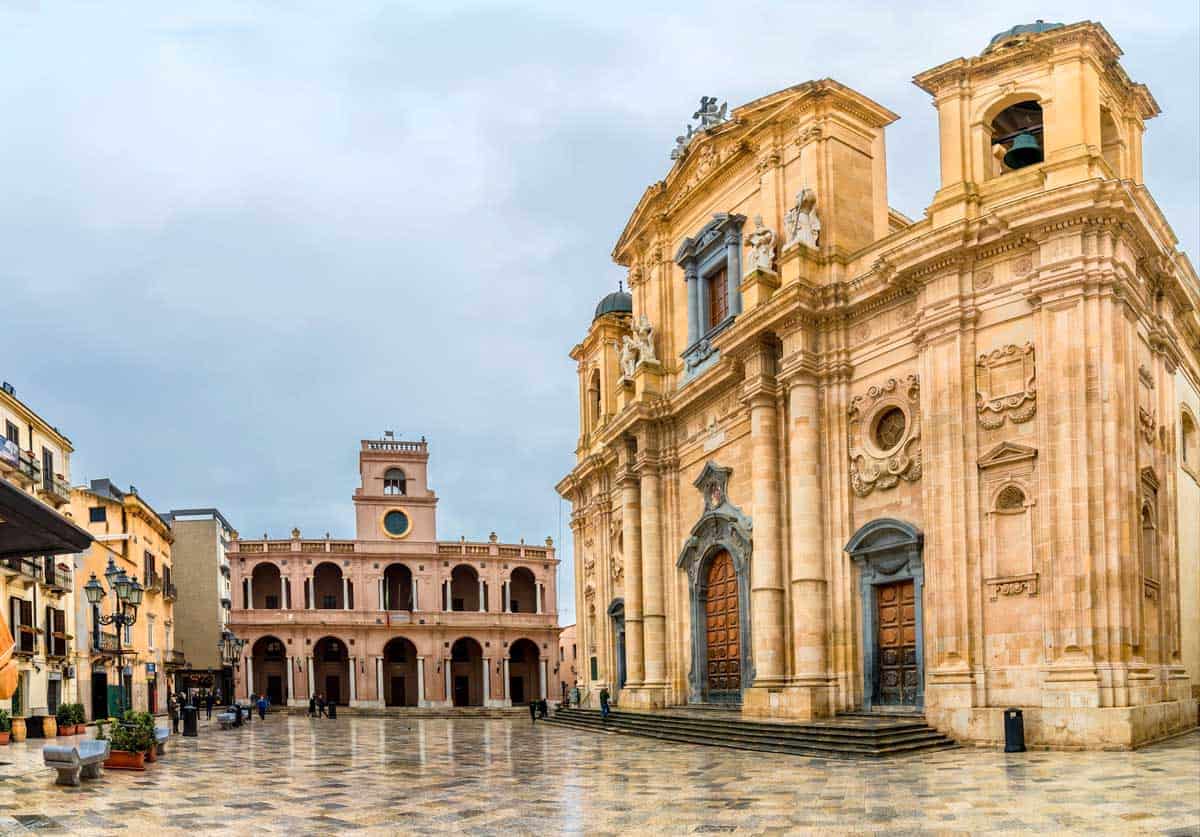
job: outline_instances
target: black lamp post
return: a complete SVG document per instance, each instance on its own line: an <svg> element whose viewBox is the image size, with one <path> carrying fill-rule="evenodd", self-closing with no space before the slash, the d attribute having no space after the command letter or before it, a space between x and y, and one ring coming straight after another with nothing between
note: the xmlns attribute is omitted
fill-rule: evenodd
<svg viewBox="0 0 1200 837"><path fill-rule="evenodd" d="M221 655L222 661L225 666L240 670L240 661L246 641L237 637L228 629L224 629L217 644L218 650ZM228 698L230 705L235 701L233 691L237 686L233 683Z"/></svg>
<svg viewBox="0 0 1200 837"><path fill-rule="evenodd" d="M94 609L96 624L101 625L116 625L116 633L119 692L119 709L122 715L126 708L123 655L123 630L136 622L138 608L142 601L144 589L136 578L131 578L110 558L104 574L108 586L115 595L114 612L106 617L99 612L100 604L108 594L93 572L84 587L85 596Z"/></svg>

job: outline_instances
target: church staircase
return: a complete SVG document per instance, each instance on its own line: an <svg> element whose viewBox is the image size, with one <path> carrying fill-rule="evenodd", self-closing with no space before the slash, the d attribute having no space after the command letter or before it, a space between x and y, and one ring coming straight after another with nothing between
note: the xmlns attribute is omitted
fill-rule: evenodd
<svg viewBox="0 0 1200 837"><path fill-rule="evenodd" d="M833 759L877 759L957 746L954 740L929 727L922 716L913 714L846 713L830 719L805 723L774 722L744 719L736 708L724 710L679 707L655 712L621 712L614 710L606 722L597 709L561 708L549 719L550 723L603 734L629 734L674 742Z"/></svg>

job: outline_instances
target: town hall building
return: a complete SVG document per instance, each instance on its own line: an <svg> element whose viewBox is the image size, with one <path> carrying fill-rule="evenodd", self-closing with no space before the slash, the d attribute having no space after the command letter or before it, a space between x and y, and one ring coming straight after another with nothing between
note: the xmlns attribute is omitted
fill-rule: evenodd
<svg viewBox="0 0 1200 837"><path fill-rule="evenodd" d="M1030 743L1066 747L1132 747L1196 726L1200 675L1200 282L1143 179L1142 134L1160 108L1147 88L1126 76L1117 44L1100 24L1036 22L998 34L978 55L955 59L914 77L938 111L940 183L922 219L910 219L888 205L884 139L896 113L830 78L802 83L732 109L707 95L670 152L671 168L638 200L612 255L628 272L628 289L603 298L583 339L570 351L578 369L580 430L576 465L557 489L572 505L580 681L592 699L606 687L623 710L724 703L757 718L817 719L852 710L921 712L930 724L962 741L1000 742L1005 708L1022 707Z"/></svg>
<svg viewBox="0 0 1200 837"><path fill-rule="evenodd" d="M234 537L227 551L234 598L229 627L245 644L234 674L236 697L265 693L275 705L305 706L313 695L348 707L505 707L547 698L558 673L557 559L549 537L543 545L501 544L494 533L487 542L439 541L436 537L437 496L428 486L428 442L399 440L386 433L383 439L362 441L359 454L360 484L353 496L357 532L353 540L303 537L297 528L285 539Z"/></svg>

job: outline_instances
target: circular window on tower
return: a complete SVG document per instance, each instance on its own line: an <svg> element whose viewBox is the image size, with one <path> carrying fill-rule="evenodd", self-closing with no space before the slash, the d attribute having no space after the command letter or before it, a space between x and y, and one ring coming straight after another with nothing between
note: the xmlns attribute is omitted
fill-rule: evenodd
<svg viewBox="0 0 1200 837"><path fill-rule="evenodd" d="M383 529L388 536L394 538L402 538L407 537L411 529L411 520L407 513L399 509L391 509L385 513L382 519Z"/></svg>
<svg viewBox="0 0 1200 837"><path fill-rule="evenodd" d="M878 415L874 423L873 440L878 448L885 453L890 453L903 442L907 428L907 417L904 411L898 407L893 406L885 409Z"/></svg>

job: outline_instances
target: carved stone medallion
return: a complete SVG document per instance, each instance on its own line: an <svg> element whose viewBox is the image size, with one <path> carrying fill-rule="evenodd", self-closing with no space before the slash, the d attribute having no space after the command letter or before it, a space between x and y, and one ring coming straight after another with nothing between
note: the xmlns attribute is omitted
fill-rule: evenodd
<svg viewBox="0 0 1200 837"><path fill-rule="evenodd" d="M1036 414L1036 374L1034 348L1030 342L1021 347L1011 344L979 356L976 367L977 407L979 424L986 429L998 429L1007 420L1017 424L1029 421Z"/></svg>
<svg viewBox="0 0 1200 837"><path fill-rule="evenodd" d="M849 408L850 484L856 496L865 497L876 489L891 489L902 479L911 482L919 481L921 473L919 381L917 375L910 375L902 380L891 378L882 385L870 387L865 394L854 397Z"/></svg>

